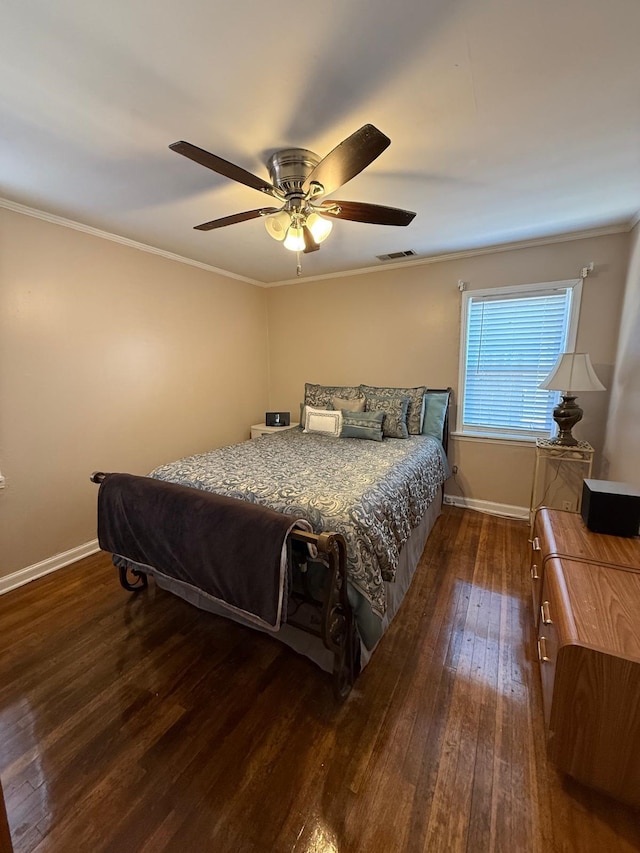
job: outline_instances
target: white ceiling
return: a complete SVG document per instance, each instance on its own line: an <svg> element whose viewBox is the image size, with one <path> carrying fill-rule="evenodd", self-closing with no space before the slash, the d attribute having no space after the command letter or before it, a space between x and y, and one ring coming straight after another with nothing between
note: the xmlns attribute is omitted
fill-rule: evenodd
<svg viewBox="0 0 640 853"><path fill-rule="evenodd" d="M268 0L171 0L3 0L0 16L0 196L267 284L295 277L295 256L269 237L259 219L208 232L193 231L194 224L269 204L260 193L216 174L170 151L167 145L182 138L267 179L266 159L277 147L308 147L323 156L360 126L370 121L392 139L391 147L333 197L416 210L414 223L403 228L338 221L320 252L303 256L303 277L378 266L375 255L409 249L426 256L633 221L640 210L640 1L636 0L338 0L305 4Z"/></svg>

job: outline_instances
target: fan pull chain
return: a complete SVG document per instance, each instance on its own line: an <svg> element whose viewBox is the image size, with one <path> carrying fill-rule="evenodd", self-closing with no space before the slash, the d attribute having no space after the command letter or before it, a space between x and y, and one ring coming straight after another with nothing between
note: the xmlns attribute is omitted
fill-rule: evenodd
<svg viewBox="0 0 640 853"><path fill-rule="evenodd" d="M301 276L302 269L301 260L301 255L299 251L296 253L297 257L297 263L296 274L298 277Z"/></svg>

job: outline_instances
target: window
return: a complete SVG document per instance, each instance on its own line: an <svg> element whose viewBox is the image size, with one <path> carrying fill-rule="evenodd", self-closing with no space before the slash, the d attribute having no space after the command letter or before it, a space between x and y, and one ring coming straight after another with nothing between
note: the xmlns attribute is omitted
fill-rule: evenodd
<svg viewBox="0 0 640 853"><path fill-rule="evenodd" d="M467 292L463 292L460 379L460 405L458 430L463 433L488 436L524 437L549 436L553 425L552 412L559 398L559 393L541 390L537 387L551 371L559 354L574 349L582 281L576 280Z"/></svg>

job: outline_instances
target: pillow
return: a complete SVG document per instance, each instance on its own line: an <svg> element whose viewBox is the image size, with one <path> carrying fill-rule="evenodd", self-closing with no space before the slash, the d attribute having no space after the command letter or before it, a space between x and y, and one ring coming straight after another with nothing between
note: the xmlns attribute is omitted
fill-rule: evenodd
<svg viewBox="0 0 640 853"><path fill-rule="evenodd" d="M392 397L369 395L366 399L366 412L382 412L384 416L382 427L384 437L408 439L409 434L407 424L407 413L409 402L409 396L400 396Z"/></svg>
<svg viewBox="0 0 640 853"><path fill-rule="evenodd" d="M382 425L384 417L384 412L358 412L342 410L343 422L341 437L346 438L358 438L379 441L383 441L383 436Z"/></svg>
<svg viewBox="0 0 640 853"><path fill-rule="evenodd" d="M399 395L405 395L409 397L409 402L407 418L407 425L409 434L417 435L421 434L424 415L424 396L427 391L426 386L420 386L412 388L394 387L380 387L360 385L360 393L365 395L368 398L370 394L378 396L391 397L395 397Z"/></svg>
<svg viewBox="0 0 640 853"><path fill-rule="evenodd" d="M366 399L364 396L351 399L342 398L335 395L332 399L333 408L337 410L346 410L352 412L365 412L365 407Z"/></svg>
<svg viewBox="0 0 640 853"><path fill-rule="evenodd" d="M425 396L425 413L422 434L432 436L443 442L444 424L450 395L450 391L428 391Z"/></svg>
<svg viewBox="0 0 640 853"><path fill-rule="evenodd" d="M341 434L343 416L341 411L327 410L315 408L307 405L304 410L304 433L320 433L337 437Z"/></svg>
<svg viewBox="0 0 640 853"><path fill-rule="evenodd" d="M332 400L334 396L349 400L363 396L358 386L326 386L317 384L305 383L305 390L304 403L313 407L329 410L332 405Z"/></svg>

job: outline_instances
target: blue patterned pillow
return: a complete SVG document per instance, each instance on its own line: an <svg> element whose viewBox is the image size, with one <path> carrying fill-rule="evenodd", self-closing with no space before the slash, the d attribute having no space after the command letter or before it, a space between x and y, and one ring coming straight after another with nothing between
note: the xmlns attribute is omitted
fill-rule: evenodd
<svg viewBox="0 0 640 853"><path fill-rule="evenodd" d="M383 441L383 436L382 425L384 417L384 412L354 412L346 410L342 410L343 421L341 437L358 438L379 441Z"/></svg>
<svg viewBox="0 0 640 853"><path fill-rule="evenodd" d="M407 418L407 425L409 434L417 435L421 434L423 424L426 386L420 386L412 388L396 387L380 387L364 385L360 385L360 393L363 393L367 398L371 395L390 398L406 395L409 399Z"/></svg>
<svg viewBox="0 0 640 853"><path fill-rule="evenodd" d="M305 405L323 409L331 409L334 396L344 399L355 399L363 395L358 386L327 386L310 383L305 383L305 392L304 401Z"/></svg>
<svg viewBox="0 0 640 853"><path fill-rule="evenodd" d="M409 435L407 424L407 413L409 402L409 396L398 396L392 397L372 395L367 395L366 402L366 412L382 412L384 416L382 427L384 437L407 439Z"/></svg>

